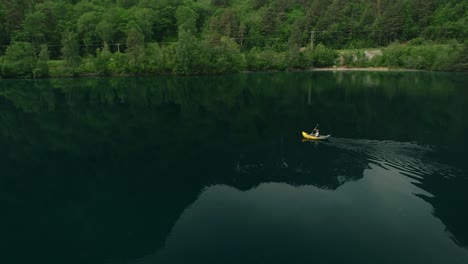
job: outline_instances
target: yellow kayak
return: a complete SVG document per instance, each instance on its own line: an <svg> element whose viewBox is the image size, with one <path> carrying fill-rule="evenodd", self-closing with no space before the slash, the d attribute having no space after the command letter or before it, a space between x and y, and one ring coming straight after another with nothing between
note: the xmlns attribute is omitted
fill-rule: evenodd
<svg viewBox="0 0 468 264"><path fill-rule="evenodd" d="M315 140L323 140L327 139L332 135L321 135L317 137L313 135L307 133L303 131L302 134L304 138Z"/></svg>

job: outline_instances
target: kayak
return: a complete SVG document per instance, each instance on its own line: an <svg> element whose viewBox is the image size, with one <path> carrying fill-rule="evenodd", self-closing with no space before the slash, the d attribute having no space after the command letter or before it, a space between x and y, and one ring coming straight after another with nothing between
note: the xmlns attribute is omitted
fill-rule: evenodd
<svg viewBox="0 0 468 264"><path fill-rule="evenodd" d="M321 135L317 137L313 135L307 133L303 131L302 134L304 138L315 140L324 140L328 139L331 135Z"/></svg>

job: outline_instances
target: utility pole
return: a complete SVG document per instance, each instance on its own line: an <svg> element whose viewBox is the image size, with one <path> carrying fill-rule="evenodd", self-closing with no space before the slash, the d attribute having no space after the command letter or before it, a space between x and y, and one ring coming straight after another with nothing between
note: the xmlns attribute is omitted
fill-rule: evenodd
<svg viewBox="0 0 468 264"><path fill-rule="evenodd" d="M311 49L314 49L314 35L315 33L312 29L311 33L311 37L310 42Z"/></svg>

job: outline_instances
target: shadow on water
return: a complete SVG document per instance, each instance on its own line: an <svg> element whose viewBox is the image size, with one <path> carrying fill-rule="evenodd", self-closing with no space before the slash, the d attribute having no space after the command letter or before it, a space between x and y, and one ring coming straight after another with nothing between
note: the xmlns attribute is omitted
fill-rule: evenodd
<svg viewBox="0 0 468 264"><path fill-rule="evenodd" d="M10 80L0 82L0 168L0 204L4 214L0 221L0 261L7 263L41 262L56 263L118 263L155 261L174 242L194 213L205 212L200 219L220 211L234 220L221 217L220 228L231 228L239 234L254 234L261 225L238 217L246 214L268 222L270 214L262 214L262 209L274 209L278 198L285 197L284 203L263 231L275 231L278 237L287 238L288 229L277 228L294 219L283 218L289 212L303 222L290 232L296 248L274 243L276 237L263 232L264 237L249 244L258 251L248 251L244 254L261 255L266 249L254 246L270 240L268 249L293 255L303 251L311 243L326 252L334 248L332 241L318 246L312 231L322 234L319 227L326 225L329 236L321 237L322 243L347 234L352 238L375 239L370 233L355 234L350 224L368 223L370 229L378 233L381 228L349 209L363 210L360 215L378 216L381 212L365 213L379 207L360 208L372 199L353 200L348 197L360 197L362 188L367 191L378 190L396 200L403 197L416 206L419 218L441 227L425 216L427 209L440 220L459 246L468 247L466 204L467 168L460 156L466 154L466 140L460 136L467 131L466 92L456 88L460 77L449 76L381 74L280 73L218 77L109 79L49 80L35 82ZM300 132L318 121L323 129L337 136L326 142L302 142ZM435 139L426 131L437 132L442 125L448 137ZM244 240L239 236L222 250L238 246ZM341 222L341 212L347 213L355 221ZM389 246L398 252L405 250L394 241ZM248 226L222 226L238 220ZM352 257L354 247L340 244ZM380 186L387 181L404 189ZM216 201L227 201L227 207L217 207ZM388 77L399 85L386 85ZM306 224L309 220L316 224L308 230ZM201 226L186 225L194 232ZM340 225L339 232L332 229L333 224ZM423 85L415 85L414 75ZM392 235L382 232L382 240ZM224 257L231 256L229 252L221 251ZM395 228L406 229L392 222ZM303 227L306 235L300 240ZM406 219L413 227L418 224ZM415 86L412 90L399 89Z"/></svg>

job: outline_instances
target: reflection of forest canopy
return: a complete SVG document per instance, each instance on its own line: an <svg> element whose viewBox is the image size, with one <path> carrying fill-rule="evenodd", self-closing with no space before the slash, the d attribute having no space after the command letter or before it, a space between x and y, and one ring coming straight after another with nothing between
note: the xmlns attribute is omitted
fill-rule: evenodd
<svg viewBox="0 0 468 264"><path fill-rule="evenodd" d="M446 79L444 74L404 73L341 73L297 74L243 74L224 77L158 78L82 79L78 82L66 79L34 82L22 81L0 81L0 96L28 115L22 118L31 118L30 122L53 133L63 134L71 131L74 121L82 124L96 132L108 135L111 127L119 127L123 123L134 127L157 123L180 124L179 138L199 127L209 128L215 131L225 129L233 133L257 133L256 138L269 130L286 131L281 122L291 123L295 130L310 129L309 119L318 121L332 133L355 137L385 139L414 140L439 144L464 140L462 134L466 129L466 107L463 100L466 96L463 89L458 89L465 81L464 75L454 75ZM451 136L434 139L431 134L446 134ZM61 121L60 127L46 127L57 126L56 118ZM167 125L157 128L162 132ZM118 130L130 129L127 125ZM279 123L270 123L272 119ZM132 115L139 116L133 120Z"/></svg>
<svg viewBox="0 0 468 264"><path fill-rule="evenodd" d="M436 70L466 70L468 57L467 34L467 1L405 0L367 0L363 1L323 0L306 1L302 0L220 0L184 1L162 0L158 1L138 0L101 1L85 0L78 1L44 0L9 1L2 0L0 6L0 76L8 77L21 76L37 77L90 74L176 73L181 74L206 73L226 73L244 70L286 69L328 66L338 64L336 49L355 49L391 46L377 59L367 63L363 51L347 53L342 56L345 64L355 66L384 66Z"/></svg>
<svg viewBox="0 0 468 264"><path fill-rule="evenodd" d="M248 189L265 181L280 181L298 185L311 184L324 188L335 189L348 180L356 180L366 167L366 159L343 152L339 159L330 159L333 149L324 144L318 145L321 155L314 158L314 145L300 142L300 132L319 122L322 128L342 137L353 137L419 141L463 147L468 144L459 137L466 129L466 95L461 88L465 79L464 75L416 73L264 73L232 75L219 77L79 79L41 80L37 81L15 80L0 80L0 136L2 176L0 180L0 200L6 210L1 222L3 237L0 241L0 248L35 248L38 256L49 257L57 252L48 252L46 247L59 248L65 242L71 246L54 258L61 263L101 263L109 257L124 255L128 258L145 255L161 245L174 222L187 205L191 203L205 185L219 183L232 185L240 189ZM435 210L444 222L454 223L453 232L461 230L451 213ZM451 135L444 139L435 139L425 131ZM282 162L288 163L287 172L296 171L295 177L288 180ZM445 201L436 195L437 201L430 201L436 208ZM12 251L6 258L19 255ZM34 240L43 241L38 248ZM141 224L138 219L147 219Z"/></svg>

